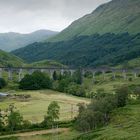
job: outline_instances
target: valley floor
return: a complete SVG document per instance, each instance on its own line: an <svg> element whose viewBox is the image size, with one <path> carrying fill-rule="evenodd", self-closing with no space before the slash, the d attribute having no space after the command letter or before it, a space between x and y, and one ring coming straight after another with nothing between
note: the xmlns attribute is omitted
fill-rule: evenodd
<svg viewBox="0 0 140 140"><path fill-rule="evenodd" d="M115 110L112 114L112 119L109 125L98 130L87 133L80 133L72 129L60 129L59 133L53 130L53 135L51 134L52 130L45 130L41 131L29 132L21 134L11 135L16 137L4 136L7 139L0 137L1 140L44 140L60 139L58 140L139 140L140 138L140 132L139 134L140 126L140 104L137 104L133 105L127 105L126 107Z"/></svg>
<svg viewBox="0 0 140 140"><path fill-rule="evenodd" d="M43 120L44 115L46 115L48 106L52 101L57 101L60 107L60 120L68 120L73 119L74 116L77 115L78 111L78 107L77 104L80 103L89 103L89 99L72 96L54 91L48 90L40 90L38 91L10 91L11 96L12 95L16 94L17 95L28 95L32 96L28 99L22 99L9 97L3 101L0 102L0 108L2 109L6 109L10 104L14 104L23 116L25 120L29 120L33 122L33 123L40 122Z"/></svg>

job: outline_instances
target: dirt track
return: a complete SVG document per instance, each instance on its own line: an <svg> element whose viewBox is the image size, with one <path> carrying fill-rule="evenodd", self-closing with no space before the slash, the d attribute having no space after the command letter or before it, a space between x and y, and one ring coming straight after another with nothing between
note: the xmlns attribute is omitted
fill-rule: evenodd
<svg viewBox="0 0 140 140"><path fill-rule="evenodd" d="M0 138L16 137L22 137L31 136L38 135L49 134L54 133L65 132L69 130L69 128L59 128L57 129L43 130L39 131L27 132L15 134L0 136Z"/></svg>

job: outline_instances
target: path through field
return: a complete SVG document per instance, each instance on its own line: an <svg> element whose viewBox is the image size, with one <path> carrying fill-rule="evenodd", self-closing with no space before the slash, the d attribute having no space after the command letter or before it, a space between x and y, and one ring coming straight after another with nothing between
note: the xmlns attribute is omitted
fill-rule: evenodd
<svg viewBox="0 0 140 140"><path fill-rule="evenodd" d="M0 136L0 138L4 138L15 137L25 137L39 135L47 134L51 134L55 132L56 133L66 132L69 131L69 128L57 128L59 129L55 129L43 130L38 131L28 132L21 133L8 135Z"/></svg>

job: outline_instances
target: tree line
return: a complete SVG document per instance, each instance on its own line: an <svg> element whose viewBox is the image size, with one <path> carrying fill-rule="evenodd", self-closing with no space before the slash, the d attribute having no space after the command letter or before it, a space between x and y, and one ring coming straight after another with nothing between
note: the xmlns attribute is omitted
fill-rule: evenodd
<svg viewBox="0 0 140 140"><path fill-rule="evenodd" d="M82 85L83 80L82 76L82 72L80 69L71 75L72 74L68 72L64 72L64 74L58 73L55 71L54 71L52 80L46 73L41 73L43 72L36 71L30 75L25 75L25 76L19 83L19 88L25 90L33 90L46 89L50 89L55 90L61 92L63 92L78 96L83 97L87 96L84 88Z"/></svg>

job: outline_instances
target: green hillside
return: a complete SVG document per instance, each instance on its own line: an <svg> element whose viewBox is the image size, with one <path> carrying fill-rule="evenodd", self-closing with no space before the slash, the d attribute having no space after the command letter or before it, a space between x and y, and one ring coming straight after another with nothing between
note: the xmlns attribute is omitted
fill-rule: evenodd
<svg viewBox="0 0 140 140"><path fill-rule="evenodd" d="M90 36L81 36L68 41L63 42L45 43L35 43L28 46L24 48L22 48L13 52L11 52L19 57L20 57L28 62L34 62L43 60L47 59L48 60L54 60L63 64L71 66L93 66L108 65L113 66L125 63L140 56L140 34L133 35L127 34L129 33L118 34L114 34L106 33L108 34L100 35L98 34ZM138 67L140 64L136 66Z"/></svg>
<svg viewBox="0 0 140 140"><path fill-rule="evenodd" d="M62 64L55 61L43 60L41 61L40 61L29 64L29 66L38 67L50 67L48 68L53 67L67 67Z"/></svg>
<svg viewBox="0 0 140 140"><path fill-rule="evenodd" d="M0 66L10 66L8 67L13 66L22 66L24 64L23 60L11 54L5 52L1 50L0 51Z"/></svg>
<svg viewBox="0 0 140 140"><path fill-rule="evenodd" d="M140 57L133 59L127 62L125 62L122 64L115 67L119 68L140 68Z"/></svg>
<svg viewBox="0 0 140 140"><path fill-rule="evenodd" d="M136 59L140 57L140 15L140 0L112 0L111 2L104 4L99 7L93 12L76 21L71 25L63 31L51 39L52 42L47 42L37 43L31 44L23 48L11 52L19 57L20 57L28 62L33 62L45 60L54 60L63 64L71 66L95 66L108 65L113 66L125 64L133 59ZM136 67L139 67L139 64L137 63ZM132 61L130 65L135 61Z"/></svg>
<svg viewBox="0 0 140 140"><path fill-rule="evenodd" d="M75 21L67 28L61 32L61 33L50 39L47 41L55 41L55 42L64 40L68 40L74 37L84 35L91 35L97 33L101 34L110 33L120 33L129 32L130 34L134 34L139 32L140 30L140 5L140 1L138 0L112 0L111 2L104 4L99 7L94 11L90 14L87 15Z"/></svg>
<svg viewBox="0 0 140 140"><path fill-rule="evenodd" d="M126 107L122 108L120 108L116 110L112 113L112 119L109 125L100 129L96 131L94 131L90 133L84 134L80 136L79 137L74 139L75 140L109 140L138 140L140 139L140 135L139 131L140 127L140 122L139 118L140 114L140 104L136 104L138 105L127 105Z"/></svg>

